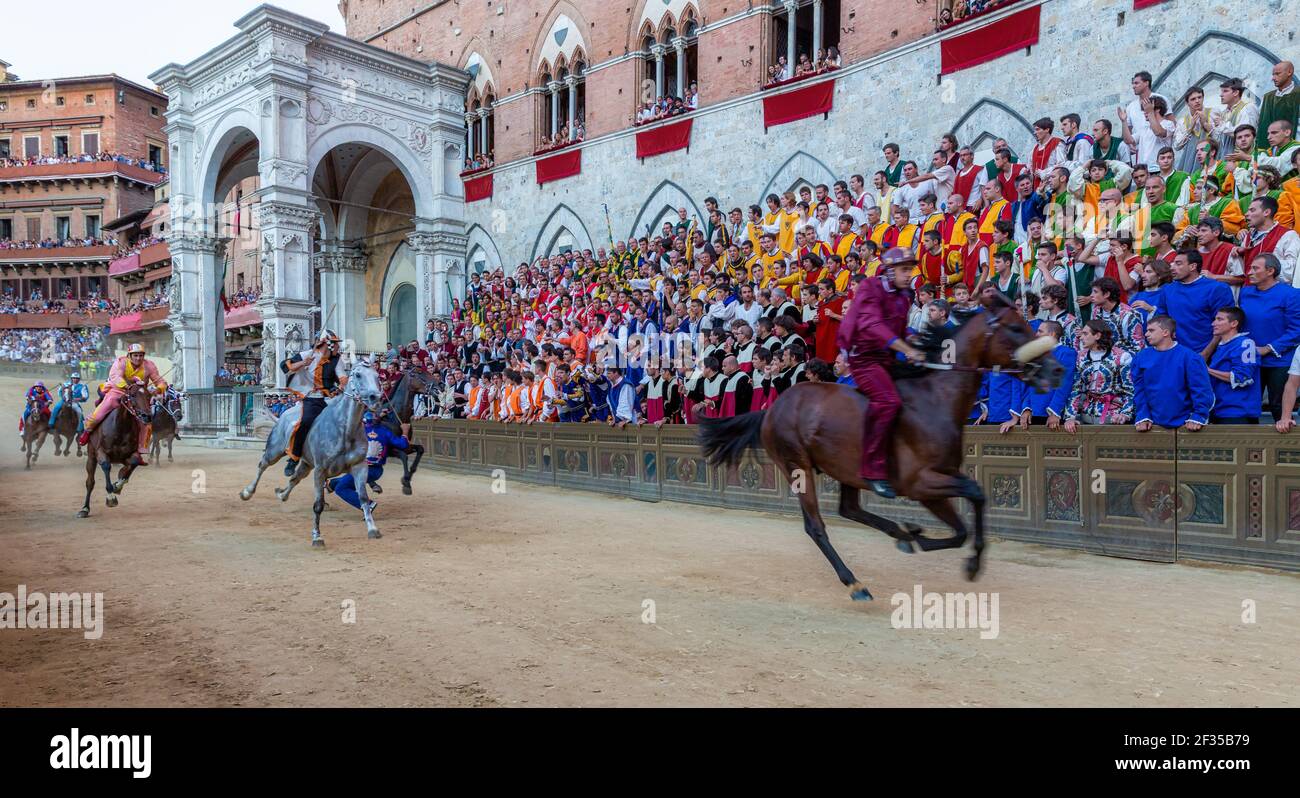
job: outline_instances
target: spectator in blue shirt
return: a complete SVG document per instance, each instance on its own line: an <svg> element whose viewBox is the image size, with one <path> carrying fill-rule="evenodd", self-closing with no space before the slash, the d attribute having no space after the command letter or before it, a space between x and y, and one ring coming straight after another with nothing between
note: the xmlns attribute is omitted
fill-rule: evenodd
<svg viewBox="0 0 1300 798"><path fill-rule="evenodd" d="M1241 288L1240 306L1246 317L1241 329L1254 341L1258 356L1260 391L1268 393L1268 407L1275 421L1282 417L1282 395L1288 378L1287 369L1300 343L1300 290L1279 280L1282 262L1273 254L1261 254L1248 267L1249 284Z"/></svg>
<svg viewBox="0 0 1300 798"><path fill-rule="evenodd" d="M1209 415L1214 403L1214 396L1205 362L1198 353L1176 341L1177 322L1167 316L1156 316L1148 323L1146 336L1149 346L1133 357L1130 373L1133 385L1136 426L1139 432L1149 431L1155 426L1196 431L1209 422Z"/></svg>
<svg viewBox="0 0 1300 798"><path fill-rule="evenodd" d="M1209 370L1215 400L1210 422L1216 424L1258 424L1261 404L1260 360L1255 342L1242 329L1248 318L1241 308L1229 306L1219 310L1213 323L1214 339L1210 345Z"/></svg>
<svg viewBox="0 0 1300 798"><path fill-rule="evenodd" d="M1179 344L1199 355L1204 353L1212 338L1211 328L1214 316L1220 308L1236 303L1232 291L1225 283L1210 279L1202 274L1202 254L1194 249L1185 249L1178 252L1172 267L1174 281L1162 289L1157 299L1156 314L1169 316L1175 321L1179 334Z"/></svg>
<svg viewBox="0 0 1300 798"><path fill-rule="evenodd" d="M1155 259L1139 267L1142 290L1130 295L1129 300L1130 307L1139 312L1144 326L1154 314L1162 289L1172 281L1170 265L1161 259Z"/></svg>
<svg viewBox="0 0 1300 798"><path fill-rule="evenodd" d="M1016 380L1016 404L1020 409L1018 414L1020 428L1027 430L1031 424L1043 425L1052 430L1059 429L1074 381L1074 374L1078 361L1078 351L1062 341L1065 330L1059 321L1044 320L1039 324L1037 336L1050 338L1057 342L1053 355L1064 369L1060 383L1056 389L1044 392L1038 392L1022 381Z"/></svg>

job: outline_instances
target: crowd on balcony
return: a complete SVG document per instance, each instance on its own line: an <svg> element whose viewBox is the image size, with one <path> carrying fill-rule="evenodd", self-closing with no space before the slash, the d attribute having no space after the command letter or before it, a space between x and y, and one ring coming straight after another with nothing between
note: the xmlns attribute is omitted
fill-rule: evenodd
<svg viewBox="0 0 1300 798"><path fill-rule="evenodd" d="M491 168L495 165L493 152L490 151L485 154L481 153L476 155L472 158L466 158L462 174L485 170Z"/></svg>
<svg viewBox="0 0 1300 798"><path fill-rule="evenodd" d="M1000 7L1014 3L1019 0L941 0L938 18L938 29L943 29L970 19Z"/></svg>
<svg viewBox="0 0 1300 798"><path fill-rule="evenodd" d="M811 58L807 53L799 53L793 71L786 55L779 55L775 64L769 66L765 87L774 87L787 83L811 78L838 69L842 66L842 59L836 46L831 46L827 48L818 50L815 58Z"/></svg>
<svg viewBox="0 0 1300 798"><path fill-rule="evenodd" d="M66 155L65 156L45 155L22 158L0 158L0 168L10 168L78 163L115 162L133 166L166 175L166 168L146 159L135 158L124 154L101 152L94 154Z"/></svg>
<svg viewBox="0 0 1300 798"><path fill-rule="evenodd" d="M241 288L232 295L227 298L226 304L228 309L232 309L256 303L260 298L260 291L253 288Z"/></svg>
<svg viewBox="0 0 1300 798"><path fill-rule="evenodd" d="M143 312L150 309L169 306L169 296L167 292L162 290L148 292L128 306L115 308L111 313L114 318L126 315Z"/></svg>
<svg viewBox="0 0 1300 798"><path fill-rule="evenodd" d="M117 258L124 258L138 254L148 247L161 243L165 243L165 238L158 236L151 235L137 240L129 247L121 249L115 256Z"/></svg>
<svg viewBox="0 0 1300 798"><path fill-rule="evenodd" d="M105 337L103 328L94 327L77 330L63 329L16 329L0 331L0 360L30 363L77 364L86 361L98 361L104 353Z"/></svg>
<svg viewBox="0 0 1300 798"><path fill-rule="evenodd" d="M634 124L639 126L690 113L698 108L699 97L697 84L692 82L685 96L661 96L653 103L644 104L637 112Z"/></svg>
<svg viewBox="0 0 1300 798"><path fill-rule="evenodd" d="M117 304L95 292L91 292L86 298L73 299L71 289L65 290L60 298L46 298L39 288L33 289L25 301L12 288L8 287L0 294L0 314L88 314L110 312Z"/></svg>
<svg viewBox="0 0 1300 798"><path fill-rule="evenodd" d="M571 125L567 122L561 125L560 130L553 136L543 135L540 145L534 154L540 154L564 148L585 140L585 127L583 122L580 118Z"/></svg>
<svg viewBox="0 0 1300 798"><path fill-rule="evenodd" d="M17 250L28 250L62 248L74 248L108 246L117 246L117 240L109 235L105 237L90 237L68 238L63 239L49 238L38 240L24 240L0 239L0 251Z"/></svg>
<svg viewBox="0 0 1300 798"><path fill-rule="evenodd" d="M795 383L811 380L852 383L852 372L836 341L837 328L864 282L881 278L881 254L900 247L914 256L909 330L933 335L981 311L981 299L999 292L1015 302L1040 336L1050 337L1068 378L1054 394L1034 394L1009 375L987 374L970 422L1012 429L1039 424L1072 431L1084 424L1128 425L1139 430L1274 421L1283 432L1291 427L1300 377L1300 145L1295 139L1297 108L1292 65L1283 62L1274 71L1275 89L1258 106L1243 96L1243 81L1227 78L1219 89L1225 111L1207 112L1199 87L1187 91L1189 114L1174 118L1168 99L1152 92L1150 73L1134 74L1126 106L1087 121L1067 108L1034 123L1034 140L1018 153L1000 139L986 164L950 132L932 150L907 157L896 143L885 145L877 164L845 179L764 198L762 205L726 207L712 196L705 200L706 218L692 219L684 207L655 235L547 257L511 269L472 275L465 302L455 302L450 324L430 322L426 339L391 348L385 355L388 383L412 364L430 371L438 384L429 413L512 422L567 420L618 424L675 423L762 407Z"/></svg>

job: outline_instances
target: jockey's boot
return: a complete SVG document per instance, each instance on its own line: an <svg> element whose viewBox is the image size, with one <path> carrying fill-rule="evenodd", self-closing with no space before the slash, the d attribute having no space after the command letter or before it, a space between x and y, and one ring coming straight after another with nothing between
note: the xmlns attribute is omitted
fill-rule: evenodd
<svg viewBox="0 0 1300 798"><path fill-rule="evenodd" d="M284 475L291 478L295 473L297 466L297 461L287 457L284 471Z"/></svg>
<svg viewBox="0 0 1300 798"><path fill-rule="evenodd" d="M138 452L136 456L136 466L141 467L150 466L146 452Z"/></svg>
<svg viewBox="0 0 1300 798"><path fill-rule="evenodd" d="M88 429L83 431L78 435L77 442L80 447L84 447L88 445L89 438L91 434L91 430Z"/></svg>
<svg viewBox="0 0 1300 798"><path fill-rule="evenodd" d="M898 498L894 490L887 480L881 479L879 480L868 480L867 485L876 495L882 498L891 499Z"/></svg>

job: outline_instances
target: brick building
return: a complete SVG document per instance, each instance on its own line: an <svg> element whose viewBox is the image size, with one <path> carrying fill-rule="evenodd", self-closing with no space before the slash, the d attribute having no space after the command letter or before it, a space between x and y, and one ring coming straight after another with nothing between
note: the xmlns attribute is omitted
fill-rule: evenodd
<svg viewBox="0 0 1300 798"><path fill-rule="evenodd" d="M104 226L116 219L153 206L155 186L163 179L166 167L166 138L164 133L166 96L112 74L45 80L0 80L0 243L0 291L17 300L81 299L109 294L108 265L116 249ZM9 75L6 64L0 74Z"/></svg>
<svg viewBox="0 0 1300 798"><path fill-rule="evenodd" d="M791 49L799 53L837 46L845 63L859 61L920 38L934 31L935 0L808 0L766 3L743 0L563 0L551 4L494 1L400 4L375 0L341 0L340 7L350 37L422 60L436 60L465 68L475 76L466 107L474 128L475 152L486 142L498 164L531 154L557 127L575 116L583 122L588 139L629 127L640 105L660 95L682 95L682 88L698 82L700 106L718 105L755 92L765 83L768 66Z"/></svg>

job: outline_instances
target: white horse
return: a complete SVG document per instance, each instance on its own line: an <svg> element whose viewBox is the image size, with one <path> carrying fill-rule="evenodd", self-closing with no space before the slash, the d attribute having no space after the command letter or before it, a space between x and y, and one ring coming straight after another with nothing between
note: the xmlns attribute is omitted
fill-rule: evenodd
<svg viewBox="0 0 1300 798"><path fill-rule="evenodd" d="M304 443L302 456L288 485L275 491L280 501L286 501L295 486L311 472L315 472L312 541L312 547L323 548L324 542L320 533L320 516L325 506L324 491L327 480L348 473L352 474L360 499L369 538L376 539L382 537L374 521L366 486L369 466L366 461L367 443L362 417L366 410L377 410L384 398L376 372L365 362L358 362L349 369L344 393L329 401L312 426ZM264 472L286 455L292 433L301 415L301 404L282 414L269 437L253 481L240 492L240 499L247 500L252 497Z"/></svg>

